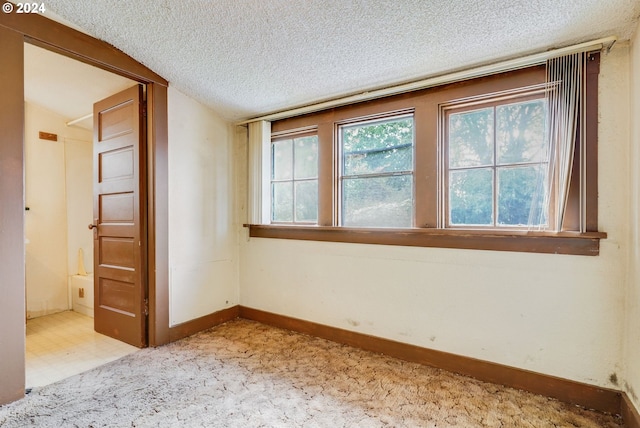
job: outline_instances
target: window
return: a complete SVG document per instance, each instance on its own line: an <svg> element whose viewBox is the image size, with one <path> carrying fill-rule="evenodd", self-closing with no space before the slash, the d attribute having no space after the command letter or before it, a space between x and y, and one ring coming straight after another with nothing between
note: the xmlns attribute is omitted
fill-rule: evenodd
<svg viewBox="0 0 640 428"><path fill-rule="evenodd" d="M443 111L442 119L446 130L442 141L445 167L442 192L446 195L446 216L445 227L468 227L525 228L531 226L544 229L548 220L547 209L544 203L548 165L549 140L546 133L547 104L543 94L532 97L520 96L516 100L498 101L492 100L464 107L447 106Z"/></svg>
<svg viewBox="0 0 640 428"><path fill-rule="evenodd" d="M269 187L270 224L250 224L250 236L357 243L594 255L599 253L599 240L607 235L597 230L597 79L599 69L599 53L590 53L581 58L584 68L580 75L584 85L578 102L571 102L566 109L557 108L565 97L562 78L548 79L549 66L541 65L335 108L271 122L270 179L261 181ZM566 134L561 145L555 134Z"/></svg>
<svg viewBox="0 0 640 428"><path fill-rule="evenodd" d="M359 227L411 227L413 223L413 116L402 116L384 120L362 122L339 126L339 135L341 159L340 178L341 203L340 207L341 217L341 225Z"/></svg>
<svg viewBox="0 0 640 428"><path fill-rule="evenodd" d="M271 220L275 223L309 223L313 224L317 223L318 203L318 139L316 135L307 135L273 141L271 153L271 199L272 203Z"/></svg>

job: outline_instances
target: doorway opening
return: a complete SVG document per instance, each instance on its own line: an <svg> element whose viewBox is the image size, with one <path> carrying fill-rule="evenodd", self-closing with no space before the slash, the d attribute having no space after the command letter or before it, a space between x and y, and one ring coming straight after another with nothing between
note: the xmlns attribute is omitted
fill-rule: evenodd
<svg viewBox="0 0 640 428"><path fill-rule="evenodd" d="M26 388L40 386L97 366L130 353L138 349L94 332L93 232L86 226L93 223L93 104L125 89L134 86L136 82L30 44L24 43L25 133L25 227L26 347Z"/></svg>
<svg viewBox="0 0 640 428"><path fill-rule="evenodd" d="M167 81L137 61L104 42L40 15L32 14L18 16L3 14L0 18L0 43L4 57L0 64L0 94L0 109L3 113L0 118L0 167L3 179L0 186L0 216L3 228L0 237L0 269L2 276L0 283L3 298L0 304L0 321L3 326L3 363L0 369L0 405L23 397L25 390L25 246L24 226L25 222L24 190L24 42L29 43L131 79L147 86L147 207L147 277L149 305L148 314L148 339L150 347L169 343L168 276L168 140Z"/></svg>

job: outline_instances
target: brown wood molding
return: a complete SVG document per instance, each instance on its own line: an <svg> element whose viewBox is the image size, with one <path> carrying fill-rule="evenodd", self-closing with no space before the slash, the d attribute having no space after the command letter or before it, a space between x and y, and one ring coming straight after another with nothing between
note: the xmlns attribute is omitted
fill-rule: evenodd
<svg viewBox="0 0 640 428"><path fill-rule="evenodd" d="M16 31L24 35L26 41L45 48L117 74L145 83L153 82L167 86L167 81L157 74L116 48L109 44L37 14L30 14L2 13L0 17L0 26Z"/></svg>
<svg viewBox="0 0 640 428"><path fill-rule="evenodd" d="M147 87L147 110L149 126L147 130L147 179L148 187L147 198L148 234L147 263L149 302L150 307L149 316L149 346L158 346L170 342L169 325L169 285L168 232L169 228L168 219L168 96L167 87L161 84L149 83Z"/></svg>
<svg viewBox="0 0 640 428"><path fill-rule="evenodd" d="M503 385L557 399L561 401L608 413L617 414L621 413L621 392L560 378L444 352L420 347L364 334L341 329L251 308L239 306L239 316L243 318L352 346L369 351L383 354L404 360L427 365L468 376L484 381Z"/></svg>
<svg viewBox="0 0 640 428"><path fill-rule="evenodd" d="M622 394L621 410L621 414L624 420L625 424L627 428L640 428L640 412L634 405L626 393Z"/></svg>
<svg viewBox="0 0 640 428"><path fill-rule="evenodd" d="M589 152L598 153L598 127L599 119L598 108L599 104L598 93L598 83L600 68L600 52L591 54L587 67L586 86L585 90L587 91L585 111L586 117L586 142ZM587 172L584 184L587 198L585 202L586 216L586 231L593 231L598 230L598 156L583 156L586 163Z"/></svg>
<svg viewBox="0 0 640 428"><path fill-rule="evenodd" d="M149 300L150 313L149 320L149 345L156 346L169 342L168 279L168 243L167 239L168 221L168 194L167 190L168 176L168 144L167 81L137 61L105 42L41 16L33 14L0 14L0 30L19 39L20 54L7 50L3 50L3 64L14 60L23 65L23 43L28 42L69 57L123 76L147 85L148 113L148 154L148 252L147 256ZM3 130L8 130L22 136L23 132L22 123L16 120L9 120ZM5 76L11 79L5 81L9 86L22 91L23 76L15 77L13 73ZM4 111L7 97L1 97L0 110ZM12 106L8 111L24 111L23 106L19 109ZM22 227L12 225L13 229L22 231ZM25 98L21 92L20 99Z"/></svg>
<svg viewBox="0 0 640 428"><path fill-rule="evenodd" d="M0 107L2 130L0 137L0 164L5 162L10 165L0 165L3 172L3 180L0 184L0 215L6 222L6 233L0 232L0 270L3 274L0 287L3 297L0 313L0 320L7 334L0 376L0 405L24 395L24 205L23 172L24 130L23 51L25 42L30 43L146 84L150 112L148 122L148 178L150 185L148 204L148 280L150 313L149 322L149 344L156 346L169 342L168 277L168 243L167 239L168 221L168 192L167 81L132 58L107 43L38 15L36 14L0 14L0 50L3 54L0 69L3 78L0 84ZM9 291L3 289L5 283Z"/></svg>
<svg viewBox="0 0 640 428"><path fill-rule="evenodd" d="M380 353L407 361L415 362L472 377L484 381L503 385L557 399L561 401L612 414L621 414L628 428L640 428L640 415L626 393L547 375L458 355L416 346L324 325L243 306L234 306L206 316L180 324L170 328L170 341L176 341L239 317L352 346L368 351Z"/></svg>
<svg viewBox="0 0 640 428"><path fill-rule="evenodd" d="M174 326L169 328L169 338L171 342L173 342L192 335L201 331L203 331L239 317L239 306L234 306L229 308Z"/></svg>
<svg viewBox="0 0 640 428"><path fill-rule="evenodd" d="M0 305L0 316L2 352L0 367L0 405L23 397L25 384L25 254L24 159L24 148L23 144L25 115L23 87L20 83L24 78L23 38L20 34L0 27L0 50L2 57L0 65L0 169L2 176L0 183L0 293L2 297Z"/></svg>
<svg viewBox="0 0 640 428"><path fill-rule="evenodd" d="M599 240L607 237L606 233L598 232L579 233L575 232L560 232L556 233L525 231L474 230L414 228L400 229L378 229L314 226L260 225L249 225L250 237L304 240L371 244L448 248L506 251L597 256L599 252Z"/></svg>

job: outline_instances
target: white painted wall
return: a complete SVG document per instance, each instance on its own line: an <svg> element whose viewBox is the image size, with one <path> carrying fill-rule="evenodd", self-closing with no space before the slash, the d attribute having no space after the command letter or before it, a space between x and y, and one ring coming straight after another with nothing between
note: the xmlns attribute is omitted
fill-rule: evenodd
<svg viewBox="0 0 640 428"><path fill-rule="evenodd" d="M628 96L629 49L623 46L602 57L600 81L600 150L599 155L600 187L599 212L601 230L608 233L608 239L601 241L601 254L597 257L384 246L251 238L240 239L240 304L246 306L363 333L597 385L618 388L610 379L621 375L624 284L629 237L628 195L629 117L628 105L622 101ZM238 177L246 177L246 135L239 131L237 153ZM239 185L238 192L246 197L246 185ZM238 209L243 222L246 217L246 209Z"/></svg>
<svg viewBox="0 0 640 428"><path fill-rule="evenodd" d="M77 221L74 217L67 219L67 191L75 197L77 184L67 179L65 165L69 162L74 164L77 159L77 149L84 144L91 144L91 132L77 128L65 127L65 118L32 103L25 103L25 178L26 186L25 193L26 205L31 209L25 213L25 235L30 241L26 248L26 265L27 317L35 317L68 309L68 273L69 269L68 240L73 235L72 243L76 245L75 232L68 236L68 224L73 230ZM39 140L39 131L58 134L58 142ZM75 173L71 178L78 178ZM91 208L91 198L88 202ZM75 209L75 203L70 208ZM73 165L71 170L77 169Z"/></svg>
<svg viewBox="0 0 640 428"><path fill-rule="evenodd" d="M168 94L169 178L169 281L170 326L173 326L238 304L238 264L237 225L234 214L234 189L231 127L212 111L170 86Z"/></svg>
<svg viewBox="0 0 640 428"><path fill-rule="evenodd" d="M66 155L65 169L66 175L67 218L68 226L67 236L68 248L68 275L78 274L78 249L83 249L83 263L87 272L93 272L93 232L86 227L93 221L93 159L92 136L91 131L86 131L86 141L68 139L65 141Z"/></svg>
<svg viewBox="0 0 640 428"><path fill-rule="evenodd" d="M631 203L630 236L630 259L628 284L625 299L626 304L625 343L625 379L623 388L640 412L640 119L640 25L631 42L631 63L630 67L631 85L630 95L631 129L630 181L631 185L630 199Z"/></svg>

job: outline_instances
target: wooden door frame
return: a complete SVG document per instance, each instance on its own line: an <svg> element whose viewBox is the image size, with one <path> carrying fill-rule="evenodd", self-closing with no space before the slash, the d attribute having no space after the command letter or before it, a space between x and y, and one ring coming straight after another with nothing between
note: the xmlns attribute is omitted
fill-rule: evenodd
<svg viewBox="0 0 640 428"><path fill-rule="evenodd" d="M39 15L31 14L21 15L13 14L0 14L0 51L3 57L0 64L0 169L3 175L0 184L0 249L0 294L4 297L0 302L0 341L3 363L0 369L0 404L16 400L24 396L25 380L25 331L24 326L25 294L24 193L24 43L29 43L145 84L147 89L147 249L148 291L149 305L148 338L150 347L169 343L168 261L168 146L167 81L124 53L104 42Z"/></svg>

